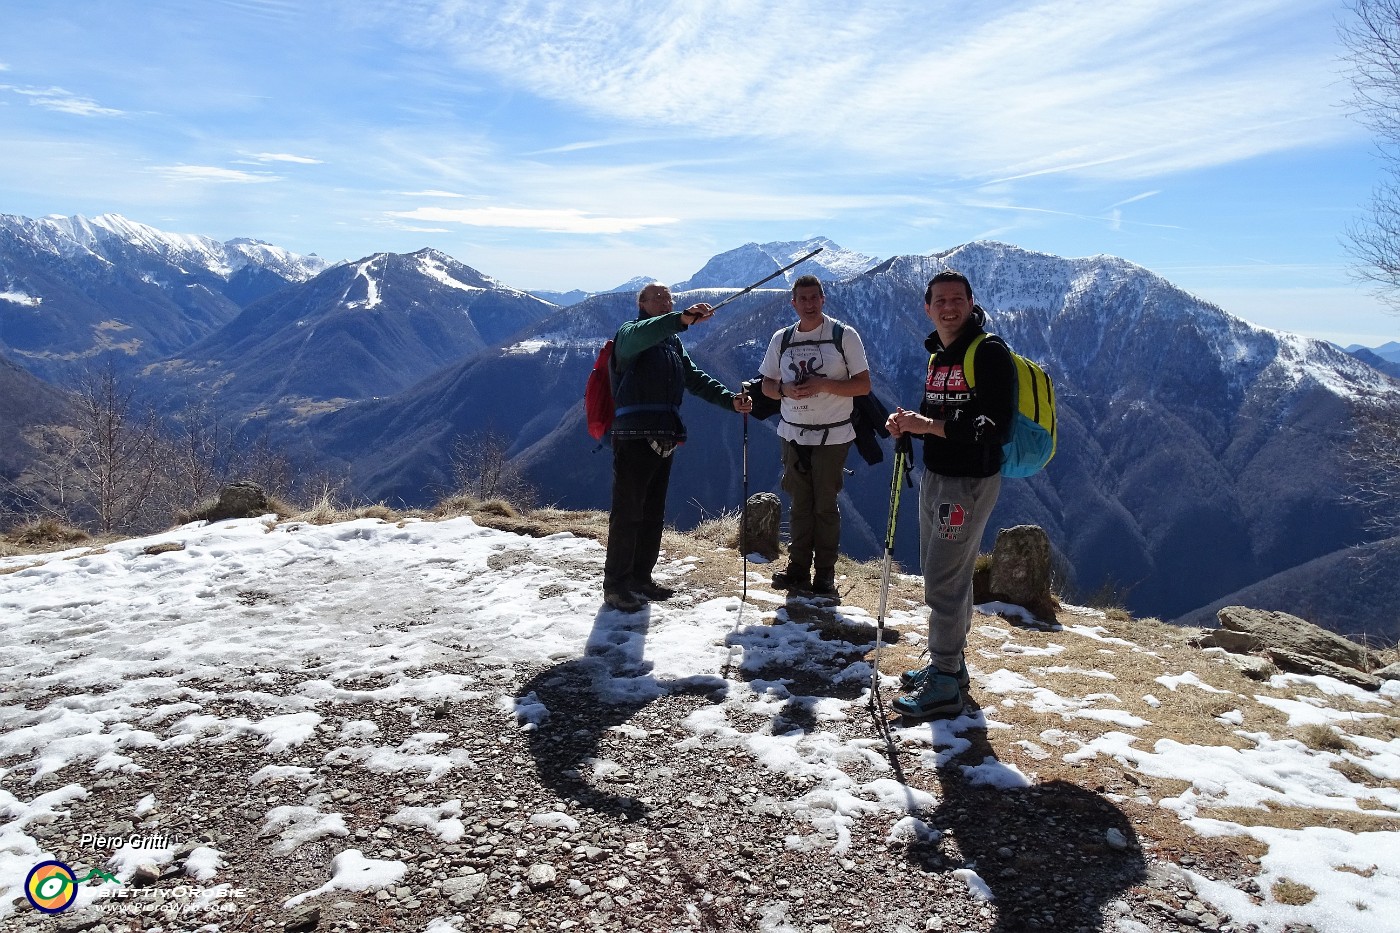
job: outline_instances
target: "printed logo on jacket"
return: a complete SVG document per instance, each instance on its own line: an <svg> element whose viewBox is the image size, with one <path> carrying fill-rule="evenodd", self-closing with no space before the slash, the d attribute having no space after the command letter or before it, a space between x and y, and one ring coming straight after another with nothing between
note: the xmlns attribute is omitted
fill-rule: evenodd
<svg viewBox="0 0 1400 933"><path fill-rule="evenodd" d="M938 406L959 405L971 400L972 392L966 381L961 362L949 365L933 367L928 370L925 395L926 404Z"/></svg>

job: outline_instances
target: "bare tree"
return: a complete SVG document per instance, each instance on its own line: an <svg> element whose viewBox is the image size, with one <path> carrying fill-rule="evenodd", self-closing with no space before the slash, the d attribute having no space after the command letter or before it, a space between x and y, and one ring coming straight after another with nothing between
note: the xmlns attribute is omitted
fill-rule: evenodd
<svg viewBox="0 0 1400 933"><path fill-rule="evenodd" d="M166 510L172 514L188 509L213 496L233 477L238 446L232 426L206 397L189 402L170 419L160 440L158 460L160 465L160 497Z"/></svg>
<svg viewBox="0 0 1400 933"><path fill-rule="evenodd" d="M479 431L468 437L459 437L454 440L450 455L457 490L481 501L503 499L519 506L530 506L537 500L537 492L509 457L510 440L497 431Z"/></svg>
<svg viewBox="0 0 1400 933"><path fill-rule="evenodd" d="M1351 498L1366 510L1368 527L1381 539L1400 535L1400 403L1392 396L1378 396L1355 402L1353 409L1353 436L1350 452L1350 473L1354 491Z"/></svg>
<svg viewBox="0 0 1400 933"><path fill-rule="evenodd" d="M1379 296L1400 311L1400 0L1351 0L1348 6L1351 16L1341 26L1341 37L1347 48L1353 88L1351 103L1358 119L1375 133L1386 176L1374 191L1368 219L1348 229L1349 250L1360 261L1359 274L1379 286Z"/></svg>
<svg viewBox="0 0 1400 933"><path fill-rule="evenodd" d="M150 517L145 512L158 484L160 424L153 410L135 404L135 391L109 366L82 376L70 398L67 416L62 423L34 426L24 437L37 453L34 459L9 487L12 494L33 511L105 533L147 527Z"/></svg>

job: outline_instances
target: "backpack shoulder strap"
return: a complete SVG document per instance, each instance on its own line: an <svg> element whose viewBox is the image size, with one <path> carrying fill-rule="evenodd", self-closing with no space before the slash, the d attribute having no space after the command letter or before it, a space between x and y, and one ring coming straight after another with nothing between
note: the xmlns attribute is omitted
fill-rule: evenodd
<svg viewBox="0 0 1400 933"><path fill-rule="evenodd" d="M844 326L832 317L832 335L829 342L833 343L843 361L849 368L846 355L843 348L844 332ZM794 341L797 330L797 324L795 323L784 330L780 350L780 355L785 352ZM829 341L817 340L818 341L803 341L809 343L821 343Z"/></svg>
<svg viewBox="0 0 1400 933"><path fill-rule="evenodd" d="M963 362L963 372L965 380L970 388L975 388L975 363L976 351L989 335L983 333L975 337L965 352Z"/></svg>
<svg viewBox="0 0 1400 933"><path fill-rule="evenodd" d="M797 324L795 323L784 329L780 347L780 351L779 356L786 352L792 342L796 332Z"/></svg>

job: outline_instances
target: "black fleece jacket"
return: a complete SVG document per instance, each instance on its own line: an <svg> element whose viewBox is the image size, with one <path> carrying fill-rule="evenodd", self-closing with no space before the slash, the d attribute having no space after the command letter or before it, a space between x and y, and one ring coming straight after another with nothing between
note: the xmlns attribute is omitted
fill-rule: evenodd
<svg viewBox="0 0 1400 933"><path fill-rule="evenodd" d="M978 346L974 360L975 387L969 387L963 372L964 355L972 340L986 331L980 326L971 322L950 346L944 349L936 330L924 342L931 355L920 413L928 417L945 420L946 437L924 434L924 465L929 471L946 476L985 477L999 473L1002 461L1002 446L1009 437L1015 411L1015 368L1009 351L1002 340L991 335Z"/></svg>

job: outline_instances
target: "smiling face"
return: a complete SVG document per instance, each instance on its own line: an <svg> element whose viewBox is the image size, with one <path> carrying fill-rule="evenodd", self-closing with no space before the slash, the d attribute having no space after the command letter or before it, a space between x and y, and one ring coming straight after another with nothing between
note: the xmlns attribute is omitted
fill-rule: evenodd
<svg viewBox="0 0 1400 933"><path fill-rule="evenodd" d="M966 326L972 314L973 300L967 289L961 282L953 281L935 282L931 287L930 301L925 306L926 312L937 331L941 340L945 347L952 343Z"/></svg>
<svg viewBox="0 0 1400 933"><path fill-rule="evenodd" d="M791 303L797 313L799 320L799 331L808 331L821 325L823 319L824 293L820 285L813 286L799 286L794 288Z"/></svg>

